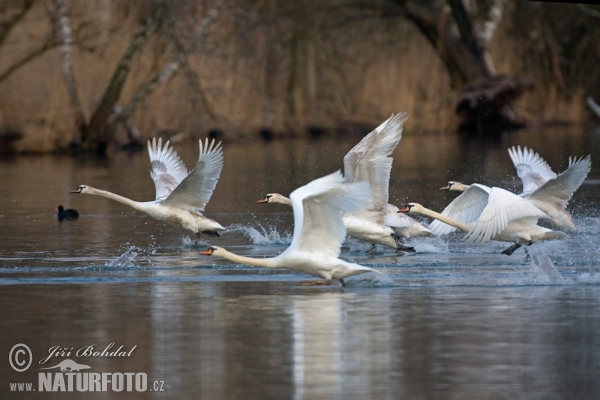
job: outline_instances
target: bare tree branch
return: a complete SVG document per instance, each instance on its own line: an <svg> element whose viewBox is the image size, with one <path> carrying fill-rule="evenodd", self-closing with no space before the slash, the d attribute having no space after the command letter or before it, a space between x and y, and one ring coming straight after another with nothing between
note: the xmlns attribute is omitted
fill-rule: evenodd
<svg viewBox="0 0 600 400"><path fill-rule="evenodd" d="M88 125L83 130L82 135L82 139L88 149L95 149L103 153L110 139L110 133L106 130L107 123L113 113L114 108L119 98L127 77L131 69L132 64L143 49L148 40L157 27L165 9L165 4L162 2L155 7L151 16L147 18L145 24L136 34L122 58L117 67L99 105L93 114Z"/></svg>
<svg viewBox="0 0 600 400"><path fill-rule="evenodd" d="M68 8L65 0L54 0L57 9L58 23L58 28L61 46L60 45L63 74L69 97L71 109L75 122L75 126L79 129L84 126L87 121L79 95L77 85L72 66L72 34L68 12Z"/></svg>
<svg viewBox="0 0 600 400"><path fill-rule="evenodd" d="M19 69L38 57L42 55L49 50L57 46L60 44L53 39L55 38L49 38L41 47L35 50L12 65L7 68L4 72L0 74L0 82L2 82Z"/></svg>
<svg viewBox="0 0 600 400"><path fill-rule="evenodd" d="M194 49L196 45L204 36L208 27L215 21L219 14L217 10L221 3L219 0L214 7L208 11L207 16L202 20L192 38L186 47L177 54L174 59L164 68L146 85L137 90L132 98L123 109L122 113L114 119L109 128L114 130L118 124L130 116L138 105L146 98L150 95L163 83L170 79L179 69L183 64L190 52Z"/></svg>
<svg viewBox="0 0 600 400"><path fill-rule="evenodd" d="M13 28L24 18L27 13L32 7L34 3L34 0L25 0L22 9L5 24L0 24L0 47L6 39Z"/></svg>

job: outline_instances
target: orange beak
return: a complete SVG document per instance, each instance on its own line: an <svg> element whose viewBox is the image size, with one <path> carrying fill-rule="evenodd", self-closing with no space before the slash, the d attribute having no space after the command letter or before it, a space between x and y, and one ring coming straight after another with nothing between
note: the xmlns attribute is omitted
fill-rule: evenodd
<svg viewBox="0 0 600 400"><path fill-rule="evenodd" d="M269 200L268 197L264 196L266 197L264 197L256 202L256 204L263 203L268 203Z"/></svg>
<svg viewBox="0 0 600 400"><path fill-rule="evenodd" d="M408 205L404 205L403 207L399 209L398 213L405 213L410 212L410 207Z"/></svg>
<svg viewBox="0 0 600 400"><path fill-rule="evenodd" d="M201 255L209 255L209 256L213 254L213 249L210 248L206 250L198 253Z"/></svg>

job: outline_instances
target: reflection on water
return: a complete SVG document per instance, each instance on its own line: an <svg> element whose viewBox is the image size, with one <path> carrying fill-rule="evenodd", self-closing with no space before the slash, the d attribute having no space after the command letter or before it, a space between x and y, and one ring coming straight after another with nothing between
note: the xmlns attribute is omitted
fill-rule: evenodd
<svg viewBox="0 0 600 400"><path fill-rule="evenodd" d="M77 348L92 344L137 347L132 357L74 359L98 371L141 371L151 380L163 380L165 392L122 394L142 398L328 398L586 399L600 396L600 346L599 339L600 274L597 249L600 242L600 219L598 201L600 190L600 142L596 134L550 132L514 132L495 147L465 143L448 134L406 135L396 152L390 192L392 202L418 201L439 210L453 197L436 189L449 179L473 181L519 189L506 148L518 144L534 147L557 172L565 169L569 155L592 154L593 170L569 206L581 231L562 241L539 243L510 257L498 254L507 244L495 243L473 246L460 242L460 235L412 240L418 254L406 257L381 247L367 253L371 246L349 239L343 247L342 258L372 266L393 280L393 285L369 277L352 277L346 289L297 287L303 275L236 265L223 260L200 256L187 234L109 200L67 193L80 184L90 184L140 201L154 198L146 154L117 154L105 161L61 157L21 157L0 162L0 280L2 296L0 353L7 355L15 343L27 343L34 355L34 368L24 373L15 372L6 365L0 369L0 392L7 394L10 382L37 381L38 363L53 345ZM224 172L206 213L230 229L220 238L207 238L205 245L214 243L251 257L273 256L283 251L291 240L292 213L284 206L254 204L266 192L288 193L301 184L341 167L342 157L359 138L341 140L286 141L267 143L226 143ZM58 204L80 211L80 220L59 223L54 214ZM197 158L197 150L190 145L177 148L188 166ZM43 397L65 398L64 392Z"/></svg>

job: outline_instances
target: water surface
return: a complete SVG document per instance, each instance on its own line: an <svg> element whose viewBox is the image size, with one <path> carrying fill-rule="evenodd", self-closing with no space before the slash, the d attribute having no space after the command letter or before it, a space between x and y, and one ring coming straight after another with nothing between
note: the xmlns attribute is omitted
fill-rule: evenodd
<svg viewBox="0 0 600 400"><path fill-rule="evenodd" d="M10 382L34 382L36 388L40 363L53 345L76 349L93 344L102 349L112 342L127 349L137 346L130 357L69 357L97 372L145 372L150 380L164 381L164 392L121 393L122 398L322 398L591 399L600 397L600 319L599 216L600 174L600 133L575 130L566 131L520 132L508 135L495 145L466 142L448 134L414 134L404 137L395 153L389 199L396 204L417 201L439 211L455 196L436 190L449 179L520 189L506 147L518 144L534 147L557 172L566 169L569 155L592 155L593 170L569 206L581 231L564 240L537 244L508 257L498 253L509 245L495 242L474 246L461 242L461 235L411 240L418 253L409 257L387 249L347 240L341 258L377 268L391 281L361 275L348 280L348 287L300 287L297 282L308 277L288 270L271 271L198 255L207 245L217 244L244 255L258 257L279 255L291 241L292 212L284 206L254 204L269 191L287 194L297 187L341 167L343 155L361 138L226 143L224 171L206 213L229 229L221 238L208 238L196 248L187 234L107 199L68 193L84 183L142 201L155 197L146 153L115 153L105 160L50 156L24 156L0 161L0 282L2 293L0 353L6 356L17 342L30 346L34 365L24 373L14 372L5 360L1 369L0 392L8 394ZM58 204L77 209L82 214L78 221L57 221L55 214ZM9 394L15 398L49 398L90 397L90 393ZM197 157L197 147L188 143L176 147L189 167ZM120 393L112 393L97 396L112 398ZM66 358L56 356L51 366Z"/></svg>

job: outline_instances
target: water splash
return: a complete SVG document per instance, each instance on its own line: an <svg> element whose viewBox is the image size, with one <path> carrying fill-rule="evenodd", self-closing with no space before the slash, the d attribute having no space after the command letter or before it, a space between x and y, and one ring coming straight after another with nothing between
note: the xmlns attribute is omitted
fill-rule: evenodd
<svg viewBox="0 0 600 400"><path fill-rule="evenodd" d="M358 275L354 275L344 279L345 282L348 287L393 287L398 285L394 282L391 278L385 274L378 271L370 272Z"/></svg>
<svg viewBox="0 0 600 400"><path fill-rule="evenodd" d="M292 232L286 232L280 233L275 226L265 227L259 223L256 227L247 225L235 224L228 227L228 233L240 232L250 239L253 244L265 245L280 244L290 244L292 240Z"/></svg>
<svg viewBox="0 0 600 400"><path fill-rule="evenodd" d="M135 246L131 246L127 251L115 259L105 264L104 267L113 268L138 268L138 266L132 262L137 257L139 253L139 249Z"/></svg>
<svg viewBox="0 0 600 400"><path fill-rule="evenodd" d="M533 273L533 280L541 284L547 284L562 285L567 284L565 280L556 268L547 254L534 255L532 254L530 266L531 265Z"/></svg>

